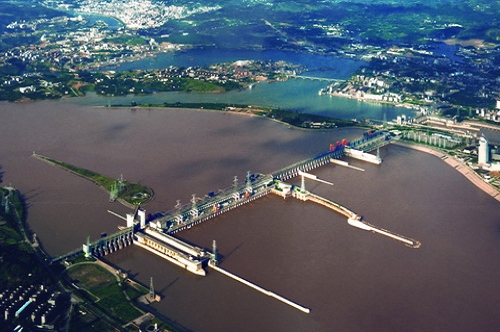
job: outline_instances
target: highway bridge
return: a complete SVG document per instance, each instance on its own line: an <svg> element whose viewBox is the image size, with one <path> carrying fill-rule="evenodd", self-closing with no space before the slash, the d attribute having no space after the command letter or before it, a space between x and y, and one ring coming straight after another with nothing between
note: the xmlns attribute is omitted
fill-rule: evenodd
<svg viewBox="0 0 500 332"><path fill-rule="evenodd" d="M287 75L287 78L301 79L308 80L324 81L329 82L334 82L339 83L347 81L345 80L332 78L320 77L311 76L299 75Z"/></svg>

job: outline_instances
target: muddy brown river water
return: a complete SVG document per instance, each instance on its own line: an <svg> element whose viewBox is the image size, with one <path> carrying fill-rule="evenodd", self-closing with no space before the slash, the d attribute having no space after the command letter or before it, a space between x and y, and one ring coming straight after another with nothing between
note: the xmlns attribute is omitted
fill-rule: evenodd
<svg viewBox="0 0 500 332"><path fill-rule="evenodd" d="M349 159L353 165L363 168L365 172L329 165L313 171L318 177L333 182L334 186L306 181L306 187L313 192L340 203L361 214L370 223L419 240L423 245L418 249L411 249L391 239L350 227L342 216L314 204L268 196L175 235L209 250L215 238L221 257L221 267L311 309L311 314L305 314L209 269L207 277L196 277L139 248L129 247L105 258L147 286L151 277L162 300L153 309L193 331L497 331L500 324L498 309L500 298L500 205L439 159L430 155L391 145L380 150L384 161L380 167ZM122 213L130 212L126 207L108 201L108 194L94 184L32 157L32 151L113 177L123 176L128 180L145 184L155 189L155 199L145 206L147 212L172 209L178 200L186 204L194 193L198 196L230 186L235 176L243 180L247 171L268 173L327 149L329 144L344 138L351 139L363 132L358 128L319 132L297 130L260 118L218 112L181 110L92 108L67 101L46 101L33 103L0 103L0 161L3 185L12 184L27 196L28 204L28 222L49 254L55 256L79 247L87 238L96 239L101 232L113 233L124 222L108 213L108 209Z"/></svg>

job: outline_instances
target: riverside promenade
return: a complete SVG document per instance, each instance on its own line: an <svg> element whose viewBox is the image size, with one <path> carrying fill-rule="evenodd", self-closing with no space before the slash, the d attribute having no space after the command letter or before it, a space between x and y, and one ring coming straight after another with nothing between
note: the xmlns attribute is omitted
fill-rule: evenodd
<svg viewBox="0 0 500 332"><path fill-rule="evenodd" d="M486 182L471 168L460 161L455 159L454 158L439 150L431 147L417 144L409 142L402 142L401 140L395 141L393 139L392 144L394 144L430 154L435 156L441 159L449 165L455 169L463 175L475 185L489 195L495 199L500 202L500 190Z"/></svg>

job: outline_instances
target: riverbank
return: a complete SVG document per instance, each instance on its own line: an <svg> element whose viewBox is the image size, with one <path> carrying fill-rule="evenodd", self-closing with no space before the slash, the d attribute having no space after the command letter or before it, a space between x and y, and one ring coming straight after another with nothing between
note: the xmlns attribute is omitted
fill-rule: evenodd
<svg viewBox="0 0 500 332"><path fill-rule="evenodd" d="M396 107L400 107L420 111L425 110L424 105L420 105L402 102L398 102L379 99L368 97L358 96L354 94L350 93L332 92L327 95L338 97L356 100L357 101L383 105L387 105Z"/></svg>
<svg viewBox="0 0 500 332"><path fill-rule="evenodd" d="M500 191L488 183L483 180L474 170L465 164L457 160L445 153L439 150L430 147L408 142L394 141L391 143L401 146L409 148L436 156L455 169L459 172L480 189L489 195L493 198L500 202Z"/></svg>

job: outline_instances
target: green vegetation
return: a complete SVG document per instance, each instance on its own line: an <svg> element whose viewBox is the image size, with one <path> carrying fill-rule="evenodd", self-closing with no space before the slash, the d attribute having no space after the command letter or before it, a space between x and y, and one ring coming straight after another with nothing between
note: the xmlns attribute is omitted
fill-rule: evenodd
<svg viewBox="0 0 500 332"><path fill-rule="evenodd" d="M136 46L145 45L147 44L147 42L144 38L135 36L128 36L124 35L119 37L109 38L104 39L103 42L114 44L124 44L132 46Z"/></svg>
<svg viewBox="0 0 500 332"><path fill-rule="evenodd" d="M62 12L42 6L36 6L30 2L18 1L6 1L2 0L0 3L0 51L5 51L7 47L17 46L20 44L12 44L12 40L8 34L5 34L7 25L15 21L32 20L32 19L41 17L50 18L63 15Z"/></svg>
<svg viewBox="0 0 500 332"><path fill-rule="evenodd" d="M415 43L424 44L431 40L452 38L465 39L482 39L488 42L498 43L499 7L498 3L485 0L444 1L421 1L399 2L386 0L378 1L327 1L321 2L310 0L303 1L286 1L273 2L272 8L261 2L256 2L239 11L236 4L233 8L198 16L195 25L182 27L182 31L189 32L190 42L194 44L216 45L220 47L245 47L254 46L284 48L288 49L299 48L298 45L313 45L317 48L332 51L349 45L349 39L354 38L377 44L394 43ZM273 30L258 23L258 20L271 22L287 39L277 37ZM179 31L171 24L157 34ZM339 32L335 37L327 33L331 27L335 27ZM185 39L175 41L185 43Z"/></svg>
<svg viewBox="0 0 500 332"><path fill-rule="evenodd" d="M158 72L150 71L139 72L129 71L109 74L82 74L87 78L93 78L94 80L89 80L89 85L86 89L90 89L100 95L111 96L117 96L131 94L141 95L142 94L149 94L155 92L167 92L171 91L192 92L223 92L235 89L242 88L238 82L230 81L223 83L200 80L192 78L180 77L172 77L165 79L158 76ZM95 81L97 83L90 83Z"/></svg>
<svg viewBox="0 0 500 332"><path fill-rule="evenodd" d="M89 170L85 169L37 154L36 157L54 164L92 181L110 192L115 192L116 196L115 198L121 199L131 204L136 205L149 201L153 197L153 193L152 189L146 186L122 180L117 180L97 173Z"/></svg>
<svg viewBox="0 0 500 332"><path fill-rule="evenodd" d="M224 92L225 90L223 87L217 84L213 83L196 80L192 80L184 79L182 83L183 89L181 89L187 92L193 91L191 92Z"/></svg>
<svg viewBox="0 0 500 332"><path fill-rule="evenodd" d="M357 125L355 121L340 119L336 119L324 116L317 115L298 112L287 110L274 109L269 112L265 112L263 115L271 118L288 124L292 126L299 127L303 127L315 129L320 129L336 127L343 127ZM309 123L318 123L321 125L313 126Z"/></svg>
<svg viewBox="0 0 500 332"><path fill-rule="evenodd" d="M133 287L126 283L122 283L118 276L115 276L104 268L94 263L82 263L72 266L67 269L68 276L73 280L77 281L76 283L79 288L84 290L90 295L86 296L89 300L94 301L94 305L116 318L123 324L132 320L142 315L142 312L133 306L125 294L126 289ZM130 300L136 300L139 296L143 295L139 290L135 289L132 291L128 291L127 294L132 294L136 297L130 298Z"/></svg>
<svg viewBox="0 0 500 332"><path fill-rule="evenodd" d="M495 98L491 97L487 98L483 97L479 97L472 91L461 91L450 95L446 98L449 103L454 105L458 105L463 107L467 107L484 108L494 109L495 105Z"/></svg>
<svg viewBox="0 0 500 332"><path fill-rule="evenodd" d="M14 58L5 63L0 63L0 77L10 77L21 76L25 71L38 73L25 76L20 80L10 80L9 84L0 86L0 100L14 101L27 99L32 100L55 99L66 97L75 97L84 96L86 92L92 91L99 95L108 96L121 96L130 94L143 95L158 92L167 92L171 91L219 93L242 88L242 84L236 81L230 80L223 82L208 81L185 77L178 77L162 78L158 71L130 71L114 73L96 73L80 70L76 72L65 69L62 62L57 70L53 66L47 67L47 63L35 62L28 65L21 61ZM111 53L107 52L103 59Z"/></svg>
<svg viewBox="0 0 500 332"><path fill-rule="evenodd" d="M43 266L35 254L35 252L25 236L24 223L24 207L23 198L17 190L10 188L0 188L0 196L3 204L0 208L0 289L35 284L43 284L50 285L51 281ZM8 201L9 209L5 208L6 201Z"/></svg>
<svg viewBox="0 0 500 332"><path fill-rule="evenodd" d="M173 103L165 102L161 104L138 104L134 102L131 105L131 106L135 107L157 107L174 108L195 109L218 110L225 111L233 109L249 109L253 108L256 110L265 110L269 111L271 109L265 107L257 106L249 106L246 104L240 104L218 103L185 103L177 102ZM124 105L116 104L110 106L115 107L126 107L130 106L130 105Z"/></svg>
<svg viewBox="0 0 500 332"><path fill-rule="evenodd" d="M118 274L114 274L97 263L89 262L81 262L68 267L65 273L67 278L79 288L74 292L84 301L76 305L72 313L70 331L86 331L90 330L101 331L138 331L138 325L128 323L141 316L145 313L134 305L144 295L148 294L149 290L138 284L129 281ZM150 314L139 327L144 330L156 323L160 329L171 331L177 331L175 327Z"/></svg>

